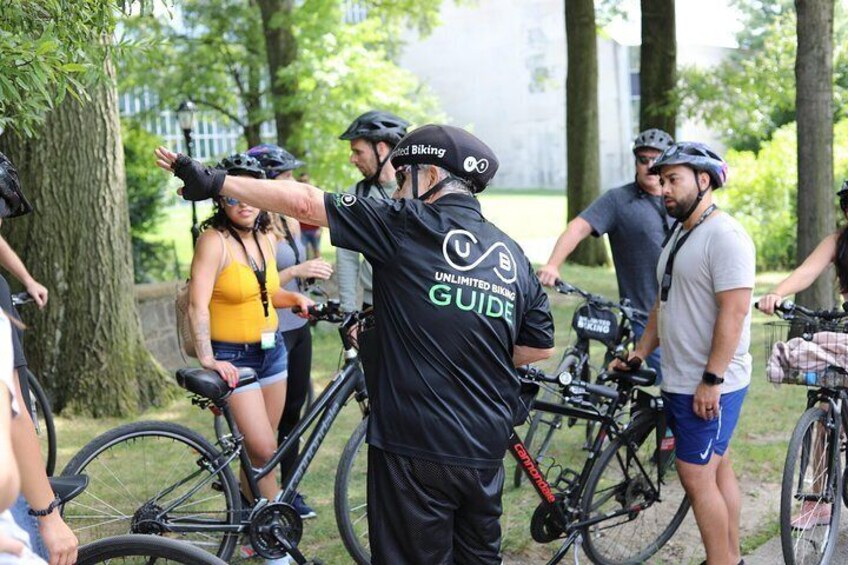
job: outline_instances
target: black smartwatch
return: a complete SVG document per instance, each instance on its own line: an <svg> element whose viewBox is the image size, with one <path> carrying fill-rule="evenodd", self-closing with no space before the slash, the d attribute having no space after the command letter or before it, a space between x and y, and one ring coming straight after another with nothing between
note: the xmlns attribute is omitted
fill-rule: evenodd
<svg viewBox="0 0 848 565"><path fill-rule="evenodd" d="M720 385L720 384L724 383L724 378L717 375L708 371L704 371L702 377L702 382L710 386Z"/></svg>

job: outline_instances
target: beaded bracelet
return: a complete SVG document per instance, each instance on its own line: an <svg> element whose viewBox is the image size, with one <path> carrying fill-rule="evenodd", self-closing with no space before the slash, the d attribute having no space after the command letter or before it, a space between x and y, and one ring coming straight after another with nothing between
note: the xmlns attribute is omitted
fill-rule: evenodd
<svg viewBox="0 0 848 565"><path fill-rule="evenodd" d="M57 497L53 499L47 507L47 508L41 510L37 510L30 508L27 513L32 516L41 517L47 516L53 512L61 503L61 499L57 496Z"/></svg>

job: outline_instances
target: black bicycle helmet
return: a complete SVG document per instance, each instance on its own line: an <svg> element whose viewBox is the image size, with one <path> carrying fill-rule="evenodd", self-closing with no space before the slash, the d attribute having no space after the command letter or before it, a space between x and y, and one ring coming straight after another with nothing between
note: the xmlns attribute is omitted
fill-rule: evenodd
<svg viewBox="0 0 848 565"><path fill-rule="evenodd" d="M239 176L250 176L260 179L266 178L264 170L258 160L244 153L236 153L222 159L215 168L226 171L227 174Z"/></svg>
<svg viewBox="0 0 848 565"><path fill-rule="evenodd" d="M711 180L711 186L715 189L722 187L727 182L728 168L727 163L716 153L705 144L697 142L679 142L670 146L659 156L650 169L651 174L659 174L662 167L674 165L685 165L697 171L707 172Z"/></svg>
<svg viewBox="0 0 848 565"><path fill-rule="evenodd" d="M390 155L391 162L395 168L405 165L412 165L413 171L411 176L413 197L423 200L436 193L448 182L458 180L467 184L474 194L484 190L498 170L499 162L493 150L472 134L460 128L446 125L425 125L413 131L398 144ZM424 194L418 195L417 178L417 169L419 165L435 165L449 172L449 176L440 181Z"/></svg>
<svg viewBox="0 0 848 565"><path fill-rule="evenodd" d="M33 211L32 206L23 195L17 171L12 163L4 154L0 152L0 218L11 218L27 214Z"/></svg>
<svg viewBox="0 0 848 565"><path fill-rule="evenodd" d="M304 165L304 163L296 158L289 152L277 145L264 143L251 148L247 151L247 155L256 159L264 170L267 178L274 178L280 173L293 170Z"/></svg>
<svg viewBox="0 0 848 565"><path fill-rule="evenodd" d="M671 136L663 130L655 128L651 128L640 133L634 140L632 150L634 154L641 149L652 149L664 151L673 144L673 140Z"/></svg>
<svg viewBox="0 0 848 565"><path fill-rule="evenodd" d="M345 132L340 135L339 139L343 140L364 139L375 143L382 141L393 147L406 135L407 129L410 123L393 114L383 111L369 111L356 118L350 125Z"/></svg>

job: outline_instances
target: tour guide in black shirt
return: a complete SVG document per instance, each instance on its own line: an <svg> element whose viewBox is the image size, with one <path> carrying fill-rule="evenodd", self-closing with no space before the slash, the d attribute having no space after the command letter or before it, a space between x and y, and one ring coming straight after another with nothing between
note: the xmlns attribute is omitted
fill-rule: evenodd
<svg viewBox="0 0 848 565"><path fill-rule="evenodd" d="M182 194L188 199L208 198L218 193L328 228L334 245L362 252L374 267L374 301L381 352L379 371L368 383L372 410L369 426L368 518L373 563L500 563L500 513L504 473L502 463L517 403L518 387L514 367L549 357L553 347L553 323L546 295L519 246L482 216L474 194L483 190L496 172L499 162L489 147L463 129L432 124L411 132L396 147L390 160L397 171L398 188L392 200L360 199L351 194L327 194L302 183L228 177L161 148L157 152L159 166L173 170L186 184Z"/></svg>

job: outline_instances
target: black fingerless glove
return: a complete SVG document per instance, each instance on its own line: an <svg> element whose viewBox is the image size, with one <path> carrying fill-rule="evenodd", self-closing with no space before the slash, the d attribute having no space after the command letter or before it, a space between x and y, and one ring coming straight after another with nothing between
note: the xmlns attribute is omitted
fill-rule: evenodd
<svg viewBox="0 0 848 565"><path fill-rule="evenodd" d="M199 201L217 197L221 191L226 175L225 171L207 167L183 154L179 154L172 167L175 175L185 183L182 192L183 199L193 201Z"/></svg>

